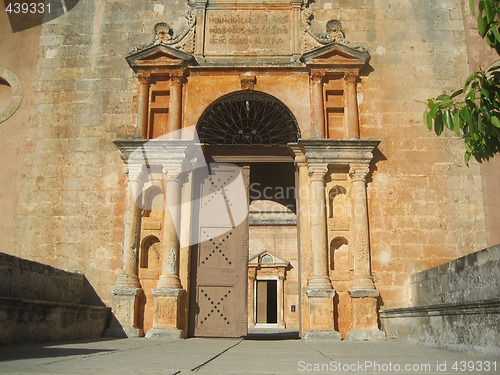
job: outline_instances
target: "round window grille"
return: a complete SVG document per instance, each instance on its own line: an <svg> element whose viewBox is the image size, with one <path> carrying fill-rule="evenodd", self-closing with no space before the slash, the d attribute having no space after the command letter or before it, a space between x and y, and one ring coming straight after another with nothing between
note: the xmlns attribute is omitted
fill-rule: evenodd
<svg viewBox="0 0 500 375"><path fill-rule="evenodd" d="M278 99L268 94L252 91L239 91L221 97L206 109L202 115L197 125L198 135L202 143L214 145L284 145L298 140L300 133L297 122L290 110Z"/></svg>

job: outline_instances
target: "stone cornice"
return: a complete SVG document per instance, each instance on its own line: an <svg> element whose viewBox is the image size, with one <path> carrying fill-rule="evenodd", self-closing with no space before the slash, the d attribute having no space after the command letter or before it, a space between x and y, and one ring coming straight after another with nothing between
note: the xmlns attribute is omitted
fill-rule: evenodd
<svg viewBox="0 0 500 375"><path fill-rule="evenodd" d="M369 164L373 157L373 150L379 145L380 141L375 139L371 140L349 139L344 140L324 139L298 139L297 145L303 153L308 164L319 163L324 163L333 165ZM289 147L293 147L294 144L289 144Z"/></svg>
<svg viewBox="0 0 500 375"><path fill-rule="evenodd" d="M160 139L147 140L143 139L119 139L114 141L115 145L120 149L122 159L126 165L160 165L162 166L174 164L181 167L186 159L186 149L194 143L188 140L176 139L170 139L166 140Z"/></svg>

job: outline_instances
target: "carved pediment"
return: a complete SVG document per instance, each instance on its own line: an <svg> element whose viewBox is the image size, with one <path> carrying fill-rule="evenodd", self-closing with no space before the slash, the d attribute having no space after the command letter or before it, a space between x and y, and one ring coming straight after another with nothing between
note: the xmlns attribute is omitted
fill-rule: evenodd
<svg viewBox="0 0 500 375"><path fill-rule="evenodd" d="M300 59L308 65L311 65L329 67L340 66L347 67L360 68L367 64L370 58L370 54L348 46L344 44L336 43L330 43L330 44L317 48L304 54Z"/></svg>
<svg viewBox="0 0 500 375"><path fill-rule="evenodd" d="M269 251L266 250L250 258L248 263L249 267L260 267L265 266L272 267L287 267L291 264L289 261Z"/></svg>
<svg viewBox="0 0 500 375"><path fill-rule="evenodd" d="M126 57L127 61L134 71L141 69L153 69L175 67L183 66L194 63L194 56L188 53L160 43L160 44L153 45L138 51Z"/></svg>

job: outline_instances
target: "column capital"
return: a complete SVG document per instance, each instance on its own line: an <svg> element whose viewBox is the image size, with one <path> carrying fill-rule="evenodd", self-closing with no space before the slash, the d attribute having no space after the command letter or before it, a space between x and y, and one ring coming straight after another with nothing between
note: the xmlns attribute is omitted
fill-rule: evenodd
<svg viewBox="0 0 500 375"><path fill-rule="evenodd" d="M311 180L324 180L324 176L325 178L327 171L328 173L328 165L326 164L309 164L308 167L308 171L311 178Z"/></svg>
<svg viewBox="0 0 500 375"><path fill-rule="evenodd" d="M322 84L325 77L326 73L324 70L320 70L314 69L315 70L311 70L310 76L313 83Z"/></svg>
<svg viewBox="0 0 500 375"><path fill-rule="evenodd" d="M205 9L208 3L208 0L190 0L190 5L196 5L194 6L198 9Z"/></svg>
<svg viewBox="0 0 500 375"><path fill-rule="evenodd" d="M142 73L138 73L137 76L138 79L141 84L149 84L150 82L150 75L149 73L141 72Z"/></svg>
<svg viewBox="0 0 500 375"><path fill-rule="evenodd" d="M164 177L165 181L180 181L180 174L183 172L182 165L178 164L172 165L168 164L164 164L162 170L163 174L164 172Z"/></svg>
<svg viewBox="0 0 500 375"><path fill-rule="evenodd" d="M348 83L357 83L359 76L358 72L352 71L347 71L344 76L344 80Z"/></svg>
<svg viewBox="0 0 500 375"><path fill-rule="evenodd" d="M144 170L144 165L142 164L126 164L124 167L124 172L127 176L128 181L135 181L140 180L140 178Z"/></svg>
<svg viewBox="0 0 500 375"><path fill-rule="evenodd" d="M183 84L186 77L186 75L184 71L174 71L169 74L169 77L173 84Z"/></svg>
<svg viewBox="0 0 500 375"><path fill-rule="evenodd" d="M370 172L370 170L369 165L365 164L353 164L352 166L351 164L349 171L349 175L352 181L361 181L365 182L367 176Z"/></svg>

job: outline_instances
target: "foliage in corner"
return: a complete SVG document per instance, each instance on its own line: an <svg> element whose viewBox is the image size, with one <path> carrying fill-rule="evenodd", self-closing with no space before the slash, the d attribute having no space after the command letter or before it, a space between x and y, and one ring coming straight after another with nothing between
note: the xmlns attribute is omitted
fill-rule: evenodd
<svg viewBox="0 0 500 375"><path fill-rule="evenodd" d="M448 128L464 139L466 149L465 161L468 166L472 156L479 162L486 160L500 152L500 66L493 66L487 70L472 73L467 79L464 87L450 95L443 94L434 99L427 100L427 108L424 114L424 120L428 128L435 131L438 136L442 134L444 128ZM500 0L480 0L477 22L479 33L500 56ZM474 0L469 0L471 11L475 15Z"/></svg>

